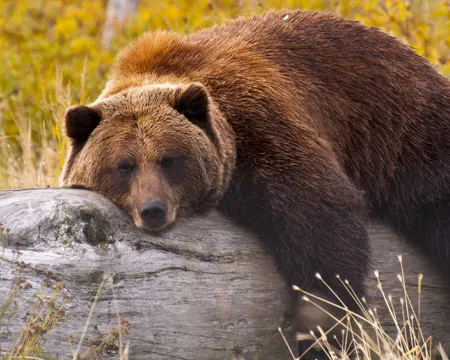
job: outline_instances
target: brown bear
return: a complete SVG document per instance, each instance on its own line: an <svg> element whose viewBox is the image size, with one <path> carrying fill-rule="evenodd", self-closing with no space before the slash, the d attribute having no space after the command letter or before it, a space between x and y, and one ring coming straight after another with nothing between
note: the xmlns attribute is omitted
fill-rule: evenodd
<svg viewBox="0 0 450 360"><path fill-rule="evenodd" d="M120 53L109 80L99 98L89 106L77 105L66 110L66 125L70 146L61 180L63 186L89 188L102 194L130 213L137 226L154 231L165 229L178 217L205 211L216 206L237 222L259 234L275 257L290 283L327 293L314 273L319 273L349 306L355 305L335 274L347 279L359 297L364 293L363 283L369 268L369 247L365 224L369 214L386 220L403 235L426 248L448 272L450 265L450 83L424 59L394 38L376 29L326 13L294 11L269 13L249 19L240 19L184 37L168 32L148 33Z"/></svg>

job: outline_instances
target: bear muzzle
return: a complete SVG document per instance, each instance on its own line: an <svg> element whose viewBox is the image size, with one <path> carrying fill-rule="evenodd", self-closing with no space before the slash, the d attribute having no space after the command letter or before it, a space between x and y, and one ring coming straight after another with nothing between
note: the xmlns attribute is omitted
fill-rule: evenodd
<svg viewBox="0 0 450 360"><path fill-rule="evenodd" d="M174 222L176 215L176 211L170 211L169 206L165 203L155 200L145 201L140 205L135 213L136 217L134 217L135 223L137 227L144 228L150 231L160 231L164 229Z"/></svg>
<svg viewBox="0 0 450 360"><path fill-rule="evenodd" d="M158 225L166 218L167 212L167 205L161 202L157 201L149 201L142 204L139 210L139 215L144 222L149 222Z"/></svg>
<svg viewBox="0 0 450 360"><path fill-rule="evenodd" d="M141 220L145 228L152 230L157 230L164 227L167 222L167 204L157 201L147 201L142 204L139 208L138 213Z"/></svg>

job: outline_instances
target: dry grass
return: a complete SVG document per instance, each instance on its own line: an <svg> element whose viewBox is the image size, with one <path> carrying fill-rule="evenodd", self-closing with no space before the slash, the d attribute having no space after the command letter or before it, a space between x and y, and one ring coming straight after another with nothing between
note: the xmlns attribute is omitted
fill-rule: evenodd
<svg viewBox="0 0 450 360"><path fill-rule="evenodd" d="M33 296L31 306L26 309L19 309L19 300L22 296L23 290L32 288L31 284L27 281L24 273L27 265L19 261L20 252L15 252L12 259L8 260L16 272L11 282L10 290L6 298L0 305L0 325L7 326L13 316L20 312L26 315L25 324L15 336L15 340L11 341L12 345L8 350L0 349L0 359L10 360L19 359L51 360L58 358L57 354L51 354L44 350L45 342L55 328L63 323L69 316L65 309L71 298L66 293L64 281L52 284L47 280L43 281L39 290ZM101 359L104 353L110 351L118 353L118 360L128 360L129 344L124 345L124 338L131 326L127 320L120 315L116 300L114 304L116 308L117 326L111 328L105 333L98 332L86 342L86 335L89 328L93 313L106 283L112 290L114 301L117 297L113 285L113 280L111 276L105 276L98 288L96 296L93 302L84 327L82 335L77 344L75 349L72 349L73 360ZM4 233L7 231L0 222L0 245L3 249ZM73 343L73 338L68 335L68 349ZM0 256L0 263L7 260Z"/></svg>
<svg viewBox="0 0 450 360"><path fill-rule="evenodd" d="M27 312L26 323L19 333L10 350L4 352L4 360L23 359L50 360L58 358L56 354L49 353L43 349L46 341L52 330L63 323L67 316L65 308L70 298L64 295L64 283L60 282L52 286L44 282L42 288L35 296L35 300L31 309ZM93 302L81 337L73 353L73 360L101 359L105 352L113 351L118 354L118 360L128 360L129 344L123 345L124 337L131 326L128 321L117 312L117 325L104 334L99 331L85 344L85 338L94 310L99 299L106 279L112 286L112 281L110 277L105 277L98 289L97 294ZM22 275L23 265L21 265L21 270L13 280L9 296L0 307L0 324L4 324L18 311L17 300L21 295L21 290L30 286ZM72 345L73 339L68 335L68 347Z"/></svg>
<svg viewBox="0 0 450 360"><path fill-rule="evenodd" d="M88 102L96 98L104 85L117 50L147 30L162 28L183 33L195 31L237 16L249 16L269 9L296 8L333 11L346 18L360 20L366 25L379 27L413 46L417 52L432 61L441 73L450 75L450 28L448 24L450 13L450 3L446 0L426 0L420 1L398 0L286 0L282 2L273 0L235 0L219 1L203 0L196 2L186 0L172 1L141 0L135 16L127 21L123 27L118 26L110 49L103 48L101 43L106 1L100 0L83 1L69 0L30 0L0 1L0 46L4 51L0 52L0 189L55 186L61 169L65 153L66 141L62 133L63 112L68 105Z"/></svg>
<svg viewBox="0 0 450 360"><path fill-rule="evenodd" d="M372 308L364 299L358 299L347 280L339 280L359 306L360 313L351 312L318 273L317 276L337 298L335 303L325 299L318 297L295 286L294 290L302 293L304 301L309 302L332 318L336 324L326 331L320 327L308 333L297 334L297 340L310 340L314 342L309 349L297 359L290 348L292 359L297 360L304 358L307 352L312 349L323 352L329 360L340 360L361 359L368 360L377 359L400 360L430 360L438 357L449 360L441 344L433 344L432 337L425 337L421 328L421 306L422 284L423 278L422 274L418 274L418 305L415 309L406 285L402 257L399 256L401 272L397 277L403 289L403 296L399 299L399 304L395 303L393 298L385 293L378 271L374 272L378 284L378 288L384 300L385 305L396 330L395 334L391 334L381 323L376 308ZM340 319L329 312L330 306L343 311L345 315Z"/></svg>
<svg viewBox="0 0 450 360"><path fill-rule="evenodd" d="M18 188L46 187L55 186L66 152L66 141L63 128L64 111L72 102L70 87L64 85L61 77L57 76L54 86L56 90L52 98L43 96L42 108L52 117L47 121L40 122L39 137L33 136L33 127L32 120L23 107L10 103L7 107L18 131L17 142L9 141L6 135L0 119L0 176L2 187L13 189ZM3 107L7 101L3 99Z"/></svg>
<svg viewBox="0 0 450 360"><path fill-rule="evenodd" d="M117 327L113 327L108 333L104 334L100 332L96 334L95 338L90 340L88 348L82 352L82 346L96 306L103 290L105 283L109 284L113 292L114 300L118 299L114 291L113 279L110 275L105 275L102 280L99 286L84 327L83 332L73 355L73 360L84 360L100 358L104 351L111 349L118 350L119 360L128 360L129 346L129 342L124 346L123 336L128 333L131 324L119 314L119 311L116 300L114 303L116 311L117 321Z"/></svg>
<svg viewBox="0 0 450 360"><path fill-rule="evenodd" d="M26 324L19 333L17 339L14 343L13 346L6 356L6 360L15 359L26 359L36 355L47 358L53 358L41 349L41 343L44 336L48 333L58 324L62 321L65 314L64 308L68 299L62 295L62 290L65 284L61 282L54 285L49 296L46 291L39 292L36 297L33 307L27 316Z"/></svg>
<svg viewBox="0 0 450 360"><path fill-rule="evenodd" d="M43 281L41 288L34 295L32 305L26 312L25 324L16 336L11 348L6 351L2 349L3 356L0 355L2 359L8 360L17 359L55 359L52 355L48 354L42 349L42 345L45 341L44 337L59 324L63 321L65 314L64 308L69 298L64 295L64 283L60 282L52 285L47 281ZM13 259L8 260L15 269L16 273L11 282L11 287L7 297L0 306L0 325L4 326L8 326L11 318L20 311L18 301L22 295L23 290L33 287L26 279L24 275L26 265L19 261L20 253L17 251L13 253ZM3 238L4 228L0 223L0 240ZM1 257L0 262L6 261Z"/></svg>

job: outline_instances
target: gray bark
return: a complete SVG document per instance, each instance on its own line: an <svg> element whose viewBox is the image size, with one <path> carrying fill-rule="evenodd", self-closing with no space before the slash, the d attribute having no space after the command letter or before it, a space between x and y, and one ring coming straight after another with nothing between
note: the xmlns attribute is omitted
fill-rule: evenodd
<svg viewBox="0 0 450 360"><path fill-rule="evenodd" d="M257 359L288 359L290 355L277 329L281 327L292 345L295 327L291 314L291 292L270 255L255 236L214 212L206 216L179 220L174 228L162 235L152 235L137 229L126 215L103 197L88 191L63 189L0 191L0 221L11 230L4 237L3 259L0 263L0 307L7 297L14 273L15 249L20 251L19 259L27 264L23 274L33 288L23 290L18 302L18 309L6 323L0 321L0 349L9 349L15 336L23 325L27 303L43 280L64 281L66 291L72 297L67 306L68 319L50 334L44 348L65 358L72 356L71 348L66 339L70 334L75 345L79 340L95 295L104 276L111 275L114 280L112 287L106 285L94 310L84 348L97 330L106 333L117 324L116 308L132 325L126 339L130 345L130 359ZM450 291L447 281L424 252L400 239L384 226L371 224L368 230L371 236L373 268L380 271L386 291L397 299L404 293L395 275L400 272L397 255L403 255L410 294L415 299L418 272L425 274L422 303L422 326L425 334L450 345L450 327L446 320L450 318ZM387 316L373 278L368 280L369 303L378 307L385 325L395 331ZM106 354L105 358L118 358L117 354Z"/></svg>
<svg viewBox="0 0 450 360"><path fill-rule="evenodd" d="M138 0L109 0L106 12L106 19L103 31L102 38L102 44L105 48L109 48L112 39L115 31L117 27L123 25L126 19L132 16L135 12L138 4Z"/></svg>

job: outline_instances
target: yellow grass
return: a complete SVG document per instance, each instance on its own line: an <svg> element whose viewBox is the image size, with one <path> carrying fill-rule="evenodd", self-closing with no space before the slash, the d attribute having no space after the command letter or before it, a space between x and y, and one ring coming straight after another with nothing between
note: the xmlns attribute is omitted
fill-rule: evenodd
<svg viewBox="0 0 450 360"><path fill-rule="evenodd" d="M99 93L105 82L116 52L130 40L148 30L163 28L185 33L194 31L237 16L249 16L268 9L287 8L298 8L333 11L347 18L360 20L367 25L380 27L412 45L417 52L431 60L442 73L450 75L450 3L446 0L407 1L403 0L286 0L282 2L275 0L173 0L169 1L141 0L136 15L128 20L124 26L117 26L111 46L107 49L103 48L101 39L105 16L105 0L80 1L76 0L0 0L0 93L0 188L15 188L55 186L63 163L66 144L63 134L63 111L69 104L84 103L94 100Z"/></svg>

